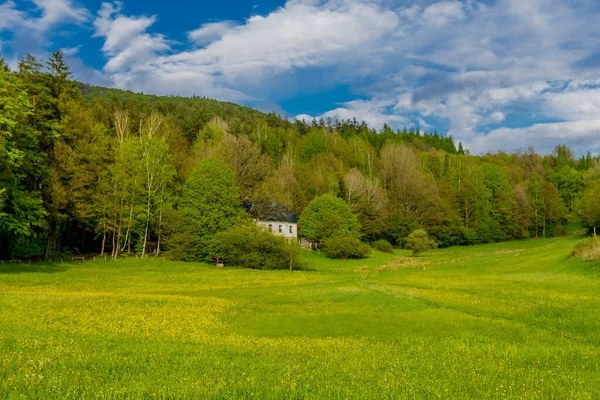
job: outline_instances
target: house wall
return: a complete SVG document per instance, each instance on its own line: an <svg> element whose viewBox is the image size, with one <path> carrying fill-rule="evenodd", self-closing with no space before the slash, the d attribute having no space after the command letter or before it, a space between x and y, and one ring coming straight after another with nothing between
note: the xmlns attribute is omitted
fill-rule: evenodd
<svg viewBox="0 0 600 400"><path fill-rule="evenodd" d="M282 236L288 238L297 238L297 223L284 222L272 221L255 221L259 226L263 226L267 230L271 229L271 230L275 235ZM279 231L281 226L281 232Z"/></svg>

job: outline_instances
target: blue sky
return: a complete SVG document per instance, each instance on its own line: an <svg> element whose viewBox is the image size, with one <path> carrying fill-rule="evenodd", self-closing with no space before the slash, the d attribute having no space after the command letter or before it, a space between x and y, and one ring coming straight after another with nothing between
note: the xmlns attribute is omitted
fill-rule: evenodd
<svg viewBox="0 0 600 400"><path fill-rule="evenodd" d="M0 52L12 67L27 51L42 58L58 47L66 53L76 79L89 83L159 94L201 95L275 111L292 118L330 117L334 119L357 118L379 128L385 123L394 127L413 126L450 133L475 153L498 150L519 151L533 145L539 152L549 152L558 143L571 144L577 152L600 152L600 2L596 0L420 0L321 0L192 2L179 0L127 0L110 2L91 0L0 0Z"/></svg>

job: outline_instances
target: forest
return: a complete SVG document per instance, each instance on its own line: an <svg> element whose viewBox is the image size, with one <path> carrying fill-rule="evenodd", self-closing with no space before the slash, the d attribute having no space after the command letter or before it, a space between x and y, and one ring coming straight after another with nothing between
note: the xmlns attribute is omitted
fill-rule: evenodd
<svg viewBox="0 0 600 400"><path fill-rule="evenodd" d="M424 229L440 247L486 243L561 235L570 218L581 219L590 231L600 223L600 157L589 153L577 156L568 146L560 145L551 154L539 155L533 149L513 154L498 152L473 156L450 136L412 129L393 130L387 125L378 131L359 121L291 121L274 113L266 114L250 108L205 98L156 96L91 86L75 82L60 50L43 63L29 54L12 70L0 60L0 259L46 259L58 254L98 254L116 258L123 254L166 254L177 258L202 259L207 240L240 224L246 217L241 201L276 201L300 215L316 199L328 194L345 203L356 218L359 239L366 244L384 240L399 248L405 246L408 235L416 229ZM181 247L197 247L194 254L180 257ZM195 230L203 231L202 240L189 241ZM195 224L189 224L189 215L195 215Z"/></svg>

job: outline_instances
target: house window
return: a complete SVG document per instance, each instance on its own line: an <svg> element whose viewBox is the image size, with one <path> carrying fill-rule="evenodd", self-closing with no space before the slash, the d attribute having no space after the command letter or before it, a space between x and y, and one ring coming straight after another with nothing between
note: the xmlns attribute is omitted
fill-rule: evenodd
<svg viewBox="0 0 600 400"><path fill-rule="evenodd" d="M293 226L290 225L289 228L289 233L292 234L293 234Z"/></svg>
<svg viewBox="0 0 600 400"><path fill-rule="evenodd" d="M283 232L282 225L279 225L279 233L282 233Z"/></svg>
<svg viewBox="0 0 600 400"><path fill-rule="evenodd" d="M270 224L268 225L269 231L271 231L273 230L272 224Z"/></svg>

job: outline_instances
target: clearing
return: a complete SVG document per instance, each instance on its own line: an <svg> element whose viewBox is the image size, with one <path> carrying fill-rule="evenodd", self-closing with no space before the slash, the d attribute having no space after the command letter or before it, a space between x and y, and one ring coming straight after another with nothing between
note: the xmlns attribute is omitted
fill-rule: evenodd
<svg viewBox="0 0 600 400"><path fill-rule="evenodd" d="M81 264L0 264L0 398L333 398L447 398L600 399L600 263L575 261L567 257L577 237L567 237L435 250L412 260L404 250L389 254L375 252L370 259L353 261L329 260L315 253L305 253L305 271L264 271L217 268L198 263L180 263L154 259L85 262Z"/></svg>

